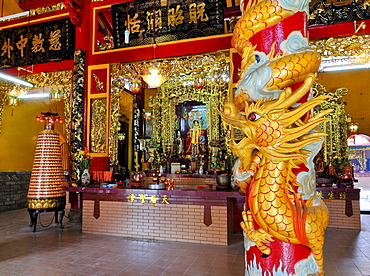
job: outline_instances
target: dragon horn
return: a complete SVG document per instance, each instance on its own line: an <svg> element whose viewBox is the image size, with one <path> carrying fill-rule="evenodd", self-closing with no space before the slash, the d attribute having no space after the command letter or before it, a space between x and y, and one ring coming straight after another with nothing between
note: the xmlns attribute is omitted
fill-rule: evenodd
<svg viewBox="0 0 370 276"><path fill-rule="evenodd" d="M308 122L314 121L319 119L323 117L324 116L325 116L330 113L333 112L333 109L326 109L328 110L324 110L313 117L309 119L308 118ZM326 97L329 98L329 96Z"/></svg>
<svg viewBox="0 0 370 276"><path fill-rule="evenodd" d="M279 152L282 153L290 153L295 152L312 143L321 140L321 138L308 138L310 139L305 139L297 142L291 143L283 143L277 146L277 149L279 149ZM307 154L311 152L307 151L302 151L299 153L303 154Z"/></svg>
<svg viewBox="0 0 370 276"><path fill-rule="evenodd" d="M308 123L308 124L298 127L285 130L286 135L284 137L283 142L292 140L298 138L304 134L304 133L308 132L314 128L321 123L327 120L327 118L321 118L321 119L314 121Z"/></svg>
<svg viewBox="0 0 370 276"><path fill-rule="evenodd" d="M288 88L280 94L278 99L269 103L265 104L265 106L266 110L281 109L286 109L290 107L294 104L296 103L309 91L313 84L315 80L315 78L314 74L310 73L311 74L308 74L302 85L292 93L290 88Z"/></svg>
<svg viewBox="0 0 370 276"><path fill-rule="evenodd" d="M296 108L284 114L281 121L289 125L290 125L296 122L297 118L301 118L303 115L316 106L320 104L326 99L329 98L326 96L320 96L318 97L310 100L300 105ZM318 119L329 113L331 111L325 111L322 115L318 114L315 117L315 119ZM311 120L309 122L313 120L311 118Z"/></svg>

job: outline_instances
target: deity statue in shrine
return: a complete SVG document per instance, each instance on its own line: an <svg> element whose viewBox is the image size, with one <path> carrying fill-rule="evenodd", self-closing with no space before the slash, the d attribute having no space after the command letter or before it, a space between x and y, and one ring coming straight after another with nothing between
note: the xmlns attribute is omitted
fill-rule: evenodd
<svg viewBox="0 0 370 276"><path fill-rule="evenodd" d="M204 155L206 150L206 143L207 139L206 134L206 129L203 128L198 120L194 120L191 125L186 138L186 155L192 155L190 156L200 155Z"/></svg>

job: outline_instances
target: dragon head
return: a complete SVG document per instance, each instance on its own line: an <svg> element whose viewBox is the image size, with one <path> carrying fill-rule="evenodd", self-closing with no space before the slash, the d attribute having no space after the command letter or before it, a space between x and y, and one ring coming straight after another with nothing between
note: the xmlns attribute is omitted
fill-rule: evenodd
<svg viewBox="0 0 370 276"><path fill-rule="evenodd" d="M297 160L305 162L308 152L302 149L309 144L319 140L325 133L315 132L311 131L322 122L326 120L325 115L331 112L331 110L326 110L318 114L313 117L305 116L311 109L329 97L323 96L314 98L302 104L296 104L309 90L315 79L314 74L309 74L301 86L294 92L289 88L281 92L278 98L274 100L264 98L252 103L245 103L245 112L239 112L239 109L232 103L225 103L223 110L220 114L224 122L229 125L240 130L244 133L245 137L237 143L231 140L230 146L234 154L243 162L250 163L254 154L257 150L265 157L272 161Z"/></svg>

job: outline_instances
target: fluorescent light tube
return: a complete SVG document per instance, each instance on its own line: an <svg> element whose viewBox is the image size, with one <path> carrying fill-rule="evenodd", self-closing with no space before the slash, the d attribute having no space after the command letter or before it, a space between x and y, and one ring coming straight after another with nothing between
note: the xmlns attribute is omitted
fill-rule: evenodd
<svg viewBox="0 0 370 276"><path fill-rule="evenodd" d="M34 87L34 84L33 84L29 82L13 76L6 74L0 72L0 78L10 81L14 83L20 84L28 87Z"/></svg>
<svg viewBox="0 0 370 276"><path fill-rule="evenodd" d="M340 71L347 70L364 69L368 69L370 68L370 64L361 64L359 65L348 65L336 66L326 67L319 69L319 72L327 72Z"/></svg>
<svg viewBox="0 0 370 276"><path fill-rule="evenodd" d="M0 21L3 21L11 19L20 17L25 16L29 16L30 12L29 11L25 11L25 12L18 13L9 15L8 16L0 17Z"/></svg>
<svg viewBox="0 0 370 276"><path fill-rule="evenodd" d="M50 94L44 93L37 93L33 94L25 94L18 97L18 98L22 99L31 98L45 98L50 97Z"/></svg>

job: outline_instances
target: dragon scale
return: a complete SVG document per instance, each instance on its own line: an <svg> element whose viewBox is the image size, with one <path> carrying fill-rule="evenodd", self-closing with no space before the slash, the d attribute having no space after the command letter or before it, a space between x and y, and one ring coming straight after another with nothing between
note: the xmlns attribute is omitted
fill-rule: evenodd
<svg viewBox="0 0 370 276"><path fill-rule="evenodd" d="M315 80L314 73L318 70L321 60L320 55L309 47L307 39L302 36L302 31L293 31L286 35L285 39L270 45L271 49L268 53L257 51L258 46L249 40L267 28L272 28L277 24L294 15L298 12L307 11L309 2L299 0L294 2L265 0L263 1L252 1L242 7L242 15L234 30L232 45L242 57L240 78L233 102L225 103L221 115L224 123L242 131L245 137L238 141L231 141L230 148L238 159L234 169L234 176L242 194L246 194L246 202L241 225L248 238L259 250L265 259L273 253L275 241L302 246L309 248L313 259L317 266L316 272L311 268L299 269L299 265L293 268L297 270L295 275L324 275L322 249L324 242L324 232L328 223L328 212L324 203L316 195L304 201L302 193L298 192L299 188L307 183L298 183L297 176L305 167L310 175L314 174L312 161L308 157L313 154L309 147L314 144L320 146L325 135L317 126L326 120L325 116L332 110L323 111L313 117L310 112L312 108L326 100L326 95L307 100L302 103L302 99L307 95Z"/></svg>

